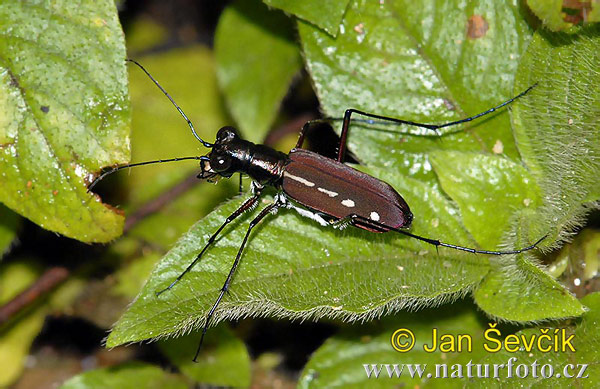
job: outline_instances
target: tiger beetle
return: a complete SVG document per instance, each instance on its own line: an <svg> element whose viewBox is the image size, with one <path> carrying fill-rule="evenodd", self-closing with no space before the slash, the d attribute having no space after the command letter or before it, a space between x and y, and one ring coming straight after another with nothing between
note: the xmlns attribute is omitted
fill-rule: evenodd
<svg viewBox="0 0 600 389"><path fill-rule="evenodd" d="M119 166L101 174L91 183L88 190L107 175L126 168L150 164L186 160L199 160L200 168L199 179L210 179L218 176L229 178L235 173L246 174L252 179L251 188L252 196L230 215L208 240L197 256L177 278L166 288L155 293L157 297L174 287L196 264L226 226L246 211L255 208L265 186L274 187L277 191L274 201L261 210L249 225L230 270L216 300L209 311L203 328L200 342L193 360L196 362L206 333L216 309L228 290L246 244L252 230L264 217L271 213L275 214L280 208L290 208L324 226L343 228L348 225L376 233L393 231L438 247L446 247L467 252L494 255L516 254L535 248L546 236L531 245L520 249L504 251L482 250L447 243L417 235L407 231L414 217L406 202L394 188L385 182L344 164L347 140L352 114L360 115L371 119L354 120L369 123L391 123L420 127L434 131L467 122L491 113L509 104L528 93L535 85L494 107L471 117L442 124L424 124L370 113L354 109L347 109L343 118L308 121L301 129L296 146L287 154L262 144L255 144L241 138L235 128L227 126L217 131L215 143L208 143L198 135L192 123L175 101L144 67L134 60L128 60L136 65L145 73L171 102L187 122L195 138L211 151L206 155L150 161ZM343 121L337 158L333 159L302 148L305 135L312 122Z"/></svg>

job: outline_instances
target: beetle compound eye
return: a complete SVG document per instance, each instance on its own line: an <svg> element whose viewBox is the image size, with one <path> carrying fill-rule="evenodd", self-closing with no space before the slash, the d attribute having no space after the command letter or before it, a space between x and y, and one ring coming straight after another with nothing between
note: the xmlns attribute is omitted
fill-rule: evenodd
<svg viewBox="0 0 600 389"><path fill-rule="evenodd" d="M217 172L222 172L226 171L231 167L232 161L230 157L226 155L218 155L211 158L210 165L213 170Z"/></svg>

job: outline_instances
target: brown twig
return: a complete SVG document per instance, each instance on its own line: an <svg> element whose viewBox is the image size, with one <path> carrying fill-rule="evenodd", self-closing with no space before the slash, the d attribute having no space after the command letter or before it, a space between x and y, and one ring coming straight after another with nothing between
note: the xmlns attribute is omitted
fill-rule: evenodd
<svg viewBox="0 0 600 389"><path fill-rule="evenodd" d="M146 203L139 208L126 219L123 232L125 234L138 223L146 217L160 210L165 206L184 193L191 189L194 185L198 183L197 173L194 173L187 177L155 198Z"/></svg>
<svg viewBox="0 0 600 389"><path fill-rule="evenodd" d="M63 267L52 267L47 270L28 288L16 296L11 301L0 307L0 326L21 311L35 302L39 298L53 289L59 284L63 282L70 274L69 270Z"/></svg>

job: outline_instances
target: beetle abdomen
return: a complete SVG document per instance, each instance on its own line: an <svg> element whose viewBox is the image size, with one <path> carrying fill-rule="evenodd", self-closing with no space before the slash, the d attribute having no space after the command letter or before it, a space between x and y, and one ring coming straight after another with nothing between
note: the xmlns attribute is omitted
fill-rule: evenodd
<svg viewBox="0 0 600 389"><path fill-rule="evenodd" d="M292 199L305 206L337 219L342 219L354 214L392 228L408 227L412 219L412 215L406 202L390 185L367 174L359 171L349 166L307 150L295 149L289 153L289 161L283 173L282 189ZM357 221L356 226L373 232L384 232L390 230L385 228L376 228Z"/></svg>

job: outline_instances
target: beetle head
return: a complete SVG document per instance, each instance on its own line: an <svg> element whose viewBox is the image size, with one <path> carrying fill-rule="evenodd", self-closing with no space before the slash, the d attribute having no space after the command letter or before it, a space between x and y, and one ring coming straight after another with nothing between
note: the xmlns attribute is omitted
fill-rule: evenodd
<svg viewBox="0 0 600 389"><path fill-rule="evenodd" d="M224 126L217 133L215 142L210 153L202 158L200 164L201 172L197 177L202 179L206 178L209 179L219 175L227 178L236 172L240 171L241 163L240 161L241 155L239 147L241 138L239 136L236 129L229 126Z"/></svg>

